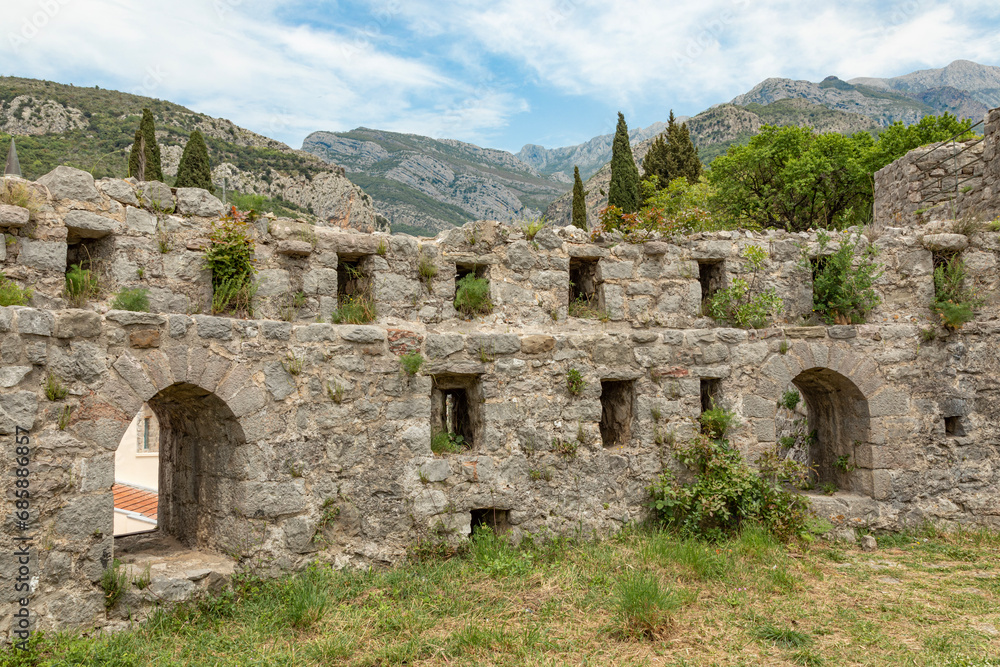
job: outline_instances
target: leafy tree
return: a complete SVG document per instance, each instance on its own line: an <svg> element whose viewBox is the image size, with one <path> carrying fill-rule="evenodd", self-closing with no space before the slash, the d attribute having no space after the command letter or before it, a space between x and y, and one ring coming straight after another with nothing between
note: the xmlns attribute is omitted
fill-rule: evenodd
<svg viewBox="0 0 1000 667"><path fill-rule="evenodd" d="M211 170L207 146L200 131L194 130L190 136L189 140L184 149L179 165L175 187L195 187L214 192L214 188L211 178Z"/></svg>
<svg viewBox="0 0 1000 667"><path fill-rule="evenodd" d="M129 160L129 174L141 180L153 181L151 180L163 181L160 151L155 132L154 118L149 109L143 109L142 116L139 127L136 132L135 138Z"/></svg>
<svg viewBox="0 0 1000 667"><path fill-rule="evenodd" d="M585 193L578 166L574 166L574 181L572 207L572 224L577 227L585 231L588 230L586 205L585 198Z"/></svg>
<svg viewBox="0 0 1000 667"><path fill-rule="evenodd" d="M898 121L881 132L869 158L868 167L872 174L903 156L911 150L928 144L947 140L954 136L961 140L971 139L973 135L970 131L972 120L958 120L956 116L946 112L939 116L926 116L917 123L907 126Z"/></svg>
<svg viewBox="0 0 1000 667"><path fill-rule="evenodd" d="M802 231L811 227L840 228L865 221L871 214L872 182L868 162L875 143L869 134L861 132L849 138L836 133L815 134L810 128L765 126L747 145L733 147L714 161L710 173L710 182L717 188L714 203L721 212L734 218L742 224Z"/></svg>
<svg viewBox="0 0 1000 667"><path fill-rule="evenodd" d="M611 172L611 179L609 187L609 206L617 207L627 214L636 212L640 207L639 184L639 174L631 149L628 128L623 114L619 111L617 126L612 148Z"/></svg>

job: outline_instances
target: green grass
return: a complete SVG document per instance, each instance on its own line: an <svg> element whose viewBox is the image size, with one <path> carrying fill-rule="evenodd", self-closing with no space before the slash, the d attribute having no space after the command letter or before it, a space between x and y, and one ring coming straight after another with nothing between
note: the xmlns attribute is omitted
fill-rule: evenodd
<svg viewBox="0 0 1000 667"><path fill-rule="evenodd" d="M602 665L1000 665L1000 639L987 629L1000 626L1000 584L981 575L1000 573L1000 535L982 530L945 535L926 528L897 536L878 536L880 548L876 554L828 543L782 545L756 529L715 545L681 540L669 533L635 529L598 541L539 536L514 547L485 529L461 550L449 545L454 536L435 534L422 541L421 560L393 567L334 570L325 565L275 580L240 579L219 595L156 612L149 621L112 635L40 634L30 658L18 663L0 651L0 664L49 665L440 665ZM887 575L901 581L897 584L878 581Z"/></svg>
<svg viewBox="0 0 1000 667"><path fill-rule="evenodd" d="M0 273L0 306L21 306L28 305L32 297L33 293L30 288L22 288L16 283L9 279L2 273Z"/></svg>
<svg viewBox="0 0 1000 667"><path fill-rule="evenodd" d="M112 309L138 312L150 312L150 305L148 295L149 290L144 288L137 288L135 289L123 289L116 295L112 303Z"/></svg>

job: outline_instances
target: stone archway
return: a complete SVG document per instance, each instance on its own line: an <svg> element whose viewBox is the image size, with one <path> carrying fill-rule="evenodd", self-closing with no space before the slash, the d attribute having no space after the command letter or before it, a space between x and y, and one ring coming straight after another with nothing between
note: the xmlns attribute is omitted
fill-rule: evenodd
<svg viewBox="0 0 1000 667"><path fill-rule="evenodd" d="M177 383L160 391L147 401L160 423L159 518L159 530L190 547L226 548L219 541L219 536L227 534L231 526L240 519L232 500L241 476L237 467L238 448L246 442L241 425L227 405L217 396L191 383Z"/></svg>
<svg viewBox="0 0 1000 667"><path fill-rule="evenodd" d="M801 372L792 379L792 383L801 393L807 408L809 429L813 436L809 449L809 465L815 470L818 483L834 483L841 490L860 492L866 486L862 480L863 474L852 474L867 466L870 458L863 453L868 444L870 427L870 413L867 399L853 381L841 373L825 367L813 367Z"/></svg>

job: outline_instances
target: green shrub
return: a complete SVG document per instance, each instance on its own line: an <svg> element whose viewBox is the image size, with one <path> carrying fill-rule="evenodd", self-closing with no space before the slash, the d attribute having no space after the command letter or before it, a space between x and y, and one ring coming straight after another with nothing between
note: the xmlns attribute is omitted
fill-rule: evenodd
<svg viewBox="0 0 1000 667"><path fill-rule="evenodd" d="M71 305L79 308L86 304L88 299L96 297L99 292L99 285L97 277L90 269L84 269L81 264L72 264L65 277L65 288L64 293Z"/></svg>
<svg viewBox="0 0 1000 667"><path fill-rule="evenodd" d="M790 411L795 411L801 400L801 396L799 392L793 389L784 392L779 405Z"/></svg>
<svg viewBox="0 0 1000 667"><path fill-rule="evenodd" d="M117 294L112 303L112 309L138 312L150 312L150 305L148 295L149 290L144 288L137 288L135 289L123 289Z"/></svg>
<svg viewBox="0 0 1000 667"><path fill-rule="evenodd" d="M456 284L456 294L454 302L455 309L468 318L478 315L491 313L493 306L490 296L490 288L489 281L485 278L479 278L470 273L459 280Z"/></svg>
<svg viewBox="0 0 1000 667"><path fill-rule="evenodd" d="M701 413L699 420L701 424L703 433L712 438L720 439L725 437L729 430L739 425L736 415L733 412L717 406L713 399L712 408Z"/></svg>
<svg viewBox="0 0 1000 667"><path fill-rule="evenodd" d="M14 282L9 279L2 273L0 273L0 306L21 306L28 305L33 295L33 291L29 288L22 288Z"/></svg>
<svg viewBox="0 0 1000 667"><path fill-rule="evenodd" d="M586 386L586 382L578 369L573 368L568 371L567 378L567 389L571 394L575 396L580 394Z"/></svg>
<svg viewBox="0 0 1000 667"><path fill-rule="evenodd" d="M400 363L402 368L408 375L413 376L417 374L425 363L425 357L418 351L412 351L406 354L405 354L400 357Z"/></svg>
<svg viewBox="0 0 1000 667"><path fill-rule="evenodd" d="M254 247L250 225L245 214L238 212L234 205L227 215L215 222L209 235L210 244L205 253L205 268L212 271L213 298L212 303L213 314L230 314L240 316L253 316L252 301L257 289L254 280Z"/></svg>
<svg viewBox="0 0 1000 667"><path fill-rule="evenodd" d="M431 291L433 278L437 276L438 272L438 268L430 257L422 255L418 263L418 271L420 279L424 282L429 293Z"/></svg>
<svg viewBox="0 0 1000 667"><path fill-rule="evenodd" d="M748 262L751 272L750 280L735 278L729 287L717 290L708 301L708 314L717 321L729 323L741 328L760 328L765 326L770 318L782 312L784 303L778 296L775 288L760 290L758 284L764 264L768 256L764 249L755 245L750 245L743 250L742 255Z"/></svg>
<svg viewBox="0 0 1000 667"><path fill-rule="evenodd" d="M964 261L956 253L948 258L934 269L935 300L931 305L931 310L938 315L941 323L946 329L954 331L974 318L974 312L983 302L976 292L965 285L966 271Z"/></svg>
<svg viewBox="0 0 1000 667"><path fill-rule="evenodd" d="M545 216L541 216L528 219L521 222L521 228L525 235L526 239L530 241L533 240L535 235L547 224L547 220Z"/></svg>
<svg viewBox="0 0 1000 667"><path fill-rule="evenodd" d="M457 453L466 448L466 444L462 435L449 433L441 430L432 437L431 446L432 452L436 454L449 453Z"/></svg>
<svg viewBox="0 0 1000 667"><path fill-rule="evenodd" d="M813 271L813 309L826 324L856 324L864 322L866 314L879 304L880 298L872 287L882 274L881 266L874 261L878 251L873 243L860 252L856 251L860 235L844 239L837 251L831 254L824 254L830 238L826 232L821 230L818 235L819 251L820 255L813 270L813 261L804 253L800 265Z"/></svg>
<svg viewBox="0 0 1000 667"><path fill-rule="evenodd" d="M692 482L680 484L669 469L649 488L654 519L686 536L712 540L717 540L736 533L746 525L758 524L764 529L782 539L788 539L802 533L808 515L807 499L788 491L750 467L728 441L700 435L687 443L675 445L675 451L680 461L696 474Z"/></svg>
<svg viewBox="0 0 1000 667"><path fill-rule="evenodd" d="M376 320L377 314L374 301L366 296L360 296L358 297L344 297L343 301L339 307L331 313L331 322L338 324L344 323L349 324L365 324Z"/></svg>

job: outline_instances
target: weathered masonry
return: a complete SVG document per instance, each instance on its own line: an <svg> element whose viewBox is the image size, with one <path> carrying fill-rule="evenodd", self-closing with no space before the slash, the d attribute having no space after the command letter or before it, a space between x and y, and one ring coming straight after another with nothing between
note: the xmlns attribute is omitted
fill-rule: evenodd
<svg viewBox="0 0 1000 667"><path fill-rule="evenodd" d="M0 308L0 434L3 440L0 550L15 551L13 509L14 428L31 432L33 618L40 629L105 623L103 593L97 583L117 548L112 536L114 451L134 415L146 401L160 421L160 531L197 550L238 555L263 550L276 570L293 569L313 559L336 563L397 561L417 537L436 531L460 537L481 521L518 535L578 530L606 533L644 516L645 488L672 459L657 442L658 432L690 437L702 408L713 400L737 412L740 423L732 439L751 460L773 449L789 418L777 405L786 389L798 388L816 439L802 455L841 490L831 496L811 495L818 513L890 528L932 519L1000 526L1000 380L997 233L956 235L947 226L897 226L861 238L880 249L882 303L863 326L818 326L810 319L812 235L720 233L637 245L593 242L576 228L545 228L529 240L519 228L481 221L428 239L357 234L285 220L260 220L254 230L260 282L255 321L195 314L208 308L212 282L201 264L210 224L223 209L207 192L120 181L93 182L86 173L60 167L37 185L47 204L35 217L0 206L4 273L36 290L32 307ZM743 272L742 250L753 243L769 251L767 273L787 306L781 322L763 331L722 328L701 315L702 297ZM988 302L962 331L928 340L934 251L960 252ZM69 309L61 294L68 261L91 257L107 292L139 286L150 288L155 313ZM369 283L379 317L370 325L326 324L346 286L360 276ZM469 270L489 281L493 313L467 322L452 307L456 279ZM441 456L431 452L432 428L461 434L469 449ZM400 355L420 350L428 362L414 377L401 370ZM569 305L580 297L595 305L599 318L568 317ZM6 629L17 607L11 590L4 588L0 618ZM52 402L44 391L49 376L60 378L70 393ZM580 371L584 384L577 395L566 389L570 370ZM2 558L0 580L11 581L17 564Z"/></svg>

